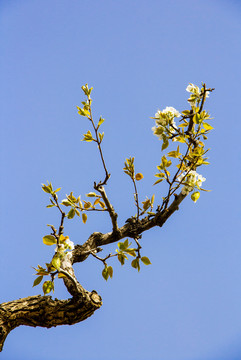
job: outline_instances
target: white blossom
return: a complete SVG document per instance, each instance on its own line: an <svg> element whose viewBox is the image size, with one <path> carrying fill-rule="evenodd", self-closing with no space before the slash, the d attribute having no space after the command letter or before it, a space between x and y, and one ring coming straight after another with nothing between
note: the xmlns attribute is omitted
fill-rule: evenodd
<svg viewBox="0 0 241 360"><path fill-rule="evenodd" d="M63 252L64 250L64 245L63 244L60 244L55 248L55 252Z"/></svg>
<svg viewBox="0 0 241 360"><path fill-rule="evenodd" d="M65 245L69 250L73 250L74 248L74 242L70 241L68 237L65 241Z"/></svg>
<svg viewBox="0 0 241 360"><path fill-rule="evenodd" d="M189 84L186 89L186 91L190 92L196 95L200 95L200 91L199 87L193 84L189 83Z"/></svg>
<svg viewBox="0 0 241 360"><path fill-rule="evenodd" d="M168 123L174 119L174 117L180 117L181 115L175 108L171 107L166 107L166 108L162 110L163 111L158 110L155 115L155 118L159 124L164 126Z"/></svg>
<svg viewBox="0 0 241 360"><path fill-rule="evenodd" d="M179 182L183 182L184 186L181 191L183 195L186 195L193 190L195 186L201 187L202 183L207 179L203 177L203 176L197 173L196 171L192 170L188 172L183 172L177 179ZM183 180L184 178L184 182Z"/></svg>
<svg viewBox="0 0 241 360"><path fill-rule="evenodd" d="M193 187L185 186L184 186L181 191L182 194L184 195L188 195L193 189Z"/></svg>
<svg viewBox="0 0 241 360"><path fill-rule="evenodd" d="M205 179L202 175L198 174L197 179L197 184L200 188L201 187L203 182L206 181L206 177Z"/></svg>
<svg viewBox="0 0 241 360"><path fill-rule="evenodd" d="M152 127L152 130L154 134L155 135L160 139L158 140L162 140L163 138L163 133L165 129L164 127L160 125L161 126L156 126Z"/></svg>
<svg viewBox="0 0 241 360"><path fill-rule="evenodd" d="M172 120L172 122L170 124L170 128L169 129L171 133L174 133L177 129L177 128L176 124L174 120Z"/></svg>
<svg viewBox="0 0 241 360"><path fill-rule="evenodd" d="M167 107L161 112L163 113L171 115L173 118L176 117L180 117L181 115L175 108L171 107Z"/></svg>

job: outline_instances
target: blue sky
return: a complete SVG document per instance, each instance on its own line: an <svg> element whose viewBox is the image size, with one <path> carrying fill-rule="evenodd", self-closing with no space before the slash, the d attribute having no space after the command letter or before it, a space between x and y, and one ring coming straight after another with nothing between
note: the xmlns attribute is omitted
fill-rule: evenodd
<svg viewBox="0 0 241 360"><path fill-rule="evenodd" d="M214 117L214 130L208 139L211 165L200 171L207 179L205 186L213 192L203 193L196 205L188 198L162 229L153 229L143 235L143 254L150 258L152 265L144 268L138 273L128 265L123 268L113 260L114 278L106 283L101 276L102 265L91 259L75 266L76 275L83 286L89 290L96 289L103 297L103 306L89 320L71 327L67 326L51 329L21 327L13 331L6 340L3 356L4 360L52 359L117 360L149 359L154 360L236 360L241 358L241 288L240 185L240 137L241 127L239 117L240 89L240 64L241 6L239 1L143 0L136 1L30 0L0 0L1 34L1 224L2 244L0 268L1 278L1 302L41 293L41 288L31 288L34 279L32 267L51 259L52 249L42 244L42 237L48 233L47 223L59 225L58 214L52 209L46 209L47 197L41 189L41 183L51 180L55 187L62 187L60 197L71 191L84 196L103 175L95 145L81 142L82 134L88 130L88 123L77 114L76 107L83 99L80 87L86 83L94 87L94 116L102 115L106 120L103 126L105 133L103 148L107 165L112 176L106 189L118 214L120 225L135 212L132 200L132 187L122 170L125 157L135 156L137 170L144 174L144 179L138 184L142 199L155 193L157 198L165 195L165 186L153 186L155 170L161 159L160 142L152 134L152 117L158 108L173 106L180 111L186 109L188 94L185 90L189 82L200 85L202 81L216 89L205 106ZM85 225L76 219L66 223L65 231L75 243L83 243L93 231L109 232L111 227L108 217L92 214ZM67 298L68 294L60 281L56 285L55 297ZM109 247L106 251L115 251L116 245Z"/></svg>

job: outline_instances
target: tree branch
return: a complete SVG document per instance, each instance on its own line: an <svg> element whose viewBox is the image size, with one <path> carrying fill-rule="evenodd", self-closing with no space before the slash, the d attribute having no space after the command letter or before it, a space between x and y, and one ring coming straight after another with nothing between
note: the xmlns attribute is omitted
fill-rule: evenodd
<svg viewBox="0 0 241 360"><path fill-rule="evenodd" d="M82 262L89 256L91 252L98 250L102 246L107 245L118 241L126 237L135 238L144 232L156 226L162 227L167 220L175 211L179 209L179 206L186 196L181 193L179 195L175 196L175 198L171 205L165 210L161 212L157 211L155 215L151 216L147 216L141 220L133 223L129 222L122 226L123 227L118 228L118 232L113 231L105 234L98 232L93 233L86 242L82 245L76 245L72 253L72 263Z"/></svg>
<svg viewBox="0 0 241 360"><path fill-rule="evenodd" d="M106 190L105 192L104 186L97 184L99 185L94 184L94 189L98 191L100 193L105 204L111 218L112 223L113 227L113 232L117 232L118 230L117 218L118 216L113 207L109 201L108 196L107 198Z"/></svg>
<svg viewBox="0 0 241 360"><path fill-rule="evenodd" d="M1 352L7 336L12 330L21 325L36 327L37 326L49 328L61 325L72 325L85 320L93 314L102 304L101 298L94 289L92 292L85 291L86 297L74 298L66 300L54 300L49 296L42 296L38 295L0 304L0 350Z"/></svg>

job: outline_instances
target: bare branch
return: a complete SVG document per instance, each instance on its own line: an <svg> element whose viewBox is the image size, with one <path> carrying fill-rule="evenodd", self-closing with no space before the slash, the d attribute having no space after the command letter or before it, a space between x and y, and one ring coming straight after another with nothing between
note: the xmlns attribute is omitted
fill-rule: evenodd
<svg viewBox="0 0 241 360"><path fill-rule="evenodd" d="M106 192L103 186L99 184L98 185L94 184L94 189L98 191L100 193L105 204L111 218L112 223L113 227L113 232L117 232L118 230L117 218L118 216L113 207L110 203L107 196Z"/></svg>

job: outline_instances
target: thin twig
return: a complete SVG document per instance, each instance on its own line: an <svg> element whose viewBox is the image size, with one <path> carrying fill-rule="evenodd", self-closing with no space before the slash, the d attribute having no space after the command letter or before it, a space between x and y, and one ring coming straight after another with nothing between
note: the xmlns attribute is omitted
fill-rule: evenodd
<svg viewBox="0 0 241 360"><path fill-rule="evenodd" d="M113 228L113 232L117 232L118 230L117 218L118 216L113 207L109 201L108 197L107 196L106 192L104 188L105 187L99 184L97 186L95 182L94 186L94 189L98 191L101 195L104 202L111 218Z"/></svg>
<svg viewBox="0 0 241 360"><path fill-rule="evenodd" d="M89 107L90 116L89 119L91 122L95 132L96 140L101 158L102 164L104 168L105 173L105 177L104 181L101 182L100 180L99 185L105 185L107 182L110 176L110 175L107 170L103 155L102 149L101 146L101 142L98 135L98 127L95 126L92 115L91 104Z"/></svg>

